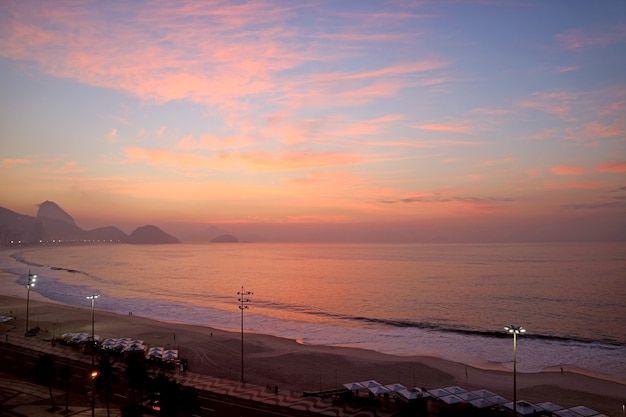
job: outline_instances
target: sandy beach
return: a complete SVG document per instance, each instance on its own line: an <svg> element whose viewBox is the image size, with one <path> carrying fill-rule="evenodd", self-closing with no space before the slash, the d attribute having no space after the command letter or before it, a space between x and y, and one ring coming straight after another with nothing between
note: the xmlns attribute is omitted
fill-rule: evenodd
<svg viewBox="0 0 626 417"><path fill-rule="evenodd" d="M303 345L294 341L261 334L244 333L244 372L246 382L263 386L269 384L296 393L338 388L344 383L374 379L385 384L400 383L408 387L415 386L430 389L457 385L471 390L484 388L512 400L512 372L495 369L481 369L433 357L400 357L354 348ZM236 331L226 331L214 328L152 320L133 315L123 315L95 310L95 333L103 338L112 337L129 337L143 340L148 347L159 346L179 349L180 357L189 360L189 371L239 381L241 374L241 334ZM626 398L626 380L593 377L568 368L549 370L538 373L517 373L518 398L535 403L549 401L567 407L583 405L611 416L622 416L622 403ZM39 295L31 293L29 316L31 327L37 326L43 331L36 337L49 340L65 332L91 332L91 309L75 307L43 301ZM12 343L18 343L25 330L26 299L14 293L0 295L0 314L17 317L0 327L3 339L6 332Z"/></svg>

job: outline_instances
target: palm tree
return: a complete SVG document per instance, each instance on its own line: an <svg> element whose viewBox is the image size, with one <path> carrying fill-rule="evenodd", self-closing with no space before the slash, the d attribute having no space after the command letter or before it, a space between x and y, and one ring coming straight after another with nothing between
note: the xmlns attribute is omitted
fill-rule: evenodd
<svg viewBox="0 0 626 417"><path fill-rule="evenodd" d="M181 398L182 409L187 416L191 417L200 411L200 408L198 400L198 392L194 387L190 386L185 386L180 394Z"/></svg>
<svg viewBox="0 0 626 417"><path fill-rule="evenodd" d="M72 368L68 365L64 365L61 369L60 373L60 377L62 382L65 389L65 414L67 415L69 412L68 408L69 398L69 391L72 375Z"/></svg>
<svg viewBox="0 0 626 417"><path fill-rule="evenodd" d="M131 401L133 404L136 402L135 393L137 393L139 398L140 403L142 399L142 391L148 380L148 373L146 361L144 356L132 355L127 358L126 363L127 366L123 374L128 383L129 387L131 390Z"/></svg>
<svg viewBox="0 0 626 417"><path fill-rule="evenodd" d="M156 378L153 379L152 384L152 389L153 393L158 393L158 397L161 415L166 416L176 416L179 403L179 394L180 388L179 383L167 377L166 375L159 373Z"/></svg>
<svg viewBox="0 0 626 417"><path fill-rule="evenodd" d="M104 390L105 394L105 400L107 411L107 416L110 417L109 399L109 395L112 390L112 383L116 383L120 380L117 375L115 375L111 362L108 356L101 356L99 366L99 372L95 379L95 388L100 390Z"/></svg>
<svg viewBox="0 0 626 417"><path fill-rule="evenodd" d="M52 382L54 378L55 372L55 358L51 355L47 354L39 357L39 358L35 366L35 381L48 386L51 404L51 410L55 410L54 399L52 393Z"/></svg>

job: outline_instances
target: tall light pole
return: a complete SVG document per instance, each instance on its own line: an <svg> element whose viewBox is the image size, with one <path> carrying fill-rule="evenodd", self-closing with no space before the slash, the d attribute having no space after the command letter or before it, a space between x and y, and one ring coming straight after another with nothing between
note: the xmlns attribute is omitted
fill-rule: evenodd
<svg viewBox="0 0 626 417"><path fill-rule="evenodd" d="M37 276L36 274L31 274L31 272L29 269L28 276L28 280L26 285L27 293L27 300L26 321L26 331L25 333L27 334L29 330L29 296L31 287L34 287L35 285L36 280Z"/></svg>
<svg viewBox="0 0 626 417"><path fill-rule="evenodd" d="M95 301L99 296L98 294L94 294L92 295L86 297L86 298L91 300L92 314L92 322L91 341L92 363L92 368L94 365L95 361L94 357L95 349L95 337L94 333L95 325Z"/></svg>
<svg viewBox="0 0 626 417"><path fill-rule="evenodd" d="M514 405L514 416L517 417L516 409L517 403L516 392L517 394L516 385L516 339L518 334L524 334L527 330L520 326L509 325L511 326L505 326L504 329L508 334L513 334L514 346L513 370L514 374L514 382L513 391L514 401L513 399Z"/></svg>
<svg viewBox="0 0 626 417"><path fill-rule="evenodd" d="M242 285L241 291L237 293L240 297L237 299L240 303L239 307L241 311L241 381L244 382L244 310L249 308L247 304L252 301L246 296L253 295L253 292L248 291L244 291L244 287Z"/></svg>

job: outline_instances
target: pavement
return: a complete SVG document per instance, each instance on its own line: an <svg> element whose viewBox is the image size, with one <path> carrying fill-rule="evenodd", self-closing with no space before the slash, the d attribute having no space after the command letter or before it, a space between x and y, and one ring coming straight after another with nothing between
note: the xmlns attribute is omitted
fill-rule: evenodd
<svg viewBox="0 0 626 417"><path fill-rule="evenodd" d="M304 396L300 393L281 391L277 393L270 391L265 387L188 372L174 371L171 376L184 386L192 386L197 389L254 401L308 411L334 417L391 417L393 412L382 410L366 410L353 408L345 404L333 404L332 399L313 396ZM0 379L0 417L82 416L91 416L92 410L88 404L73 404L69 406L70 413L65 414L63 392L53 389L53 396L60 401L58 410L50 410L49 395L47 387L28 382ZM38 336L28 337L11 333L7 343L41 352L65 357L90 364L92 358L78 350L63 346L55 346ZM94 415L100 417L107 417L107 410L97 403ZM111 417L121 416L119 410L111 409Z"/></svg>

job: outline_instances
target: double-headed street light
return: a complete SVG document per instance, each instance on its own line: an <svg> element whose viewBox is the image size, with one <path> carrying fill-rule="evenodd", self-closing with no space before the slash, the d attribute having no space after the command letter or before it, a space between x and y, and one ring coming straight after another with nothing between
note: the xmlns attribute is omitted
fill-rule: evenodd
<svg viewBox="0 0 626 417"><path fill-rule="evenodd" d="M27 300L26 321L26 331L25 333L27 334L29 330L29 296L31 287L34 287L35 285L36 280L37 276L36 274L31 274L31 272L29 269L28 276L28 280L26 285L27 293Z"/></svg>
<svg viewBox="0 0 626 417"><path fill-rule="evenodd" d="M252 301L246 296L253 295L253 292L248 291L244 291L244 287L242 285L241 291L237 293L240 297L238 300L240 303L239 307L241 311L241 381L244 382L244 339L243 341L244 333L244 310L249 308L247 304Z"/></svg>
<svg viewBox="0 0 626 417"><path fill-rule="evenodd" d="M93 367L95 361L94 357L95 347L95 337L94 333L95 323L95 301L99 296L98 294L94 294L92 295L86 297L86 298L91 300L92 314L92 322L91 341L92 361L92 365Z"/></svg>
<svg viewBox="0 0 626 417"><path fill-rule="evenodd" d="M514 382L513 391L514 401L513 399L514 407L514 416L517 416L516 409L517 402L516 393L517 392L516 387L516 339L518 334L524 334L527 330L520 326L509 325L511 326L505 326L504 329L508 334L513 334L514 346L513 370L514 374Z"/></svg>

